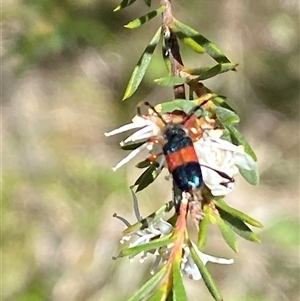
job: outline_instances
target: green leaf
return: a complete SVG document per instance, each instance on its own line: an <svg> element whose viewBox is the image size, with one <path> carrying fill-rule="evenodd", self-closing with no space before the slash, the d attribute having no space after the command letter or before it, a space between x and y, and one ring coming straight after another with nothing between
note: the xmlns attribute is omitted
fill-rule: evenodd
<svg viewBox="0 0 300 301"><path fill-rule="evenodd" d="M163 237L156 239L153 240L147 243L133 247L126 248L122 249L117 257L134 256L142 252L148 252L146 251L156 250L156 249L167 245L174 242L175 238L173 237L173 233L171 233Z"/></svg>
<svg viewBox="0 0 300 301"><path fill-rule="evenodd" d="M224 108L226 108L233 112L235 112L233 108L228 105L225 100L226 98L223 96L216 95L213 99L212 99L215 104Z"/></svg>
<svg viewBox="0 0 300 301"><path fill-rule="evenodd" d="M222 133L221 139L225 140L231 143L232 143L231 137L229 132L225 127L223 130L223 135Z"/></svg>
<svg viewBox="0 0 300 301"><path fill-rule="evenodd" d="M192 75L198 75L198 77L194 79L199 81L214 77L215 76L222 73L235 69L235 66L236 68L237 64L230 63L226 63L224 64L218 64L214 66L204 67L193 69L185 68L185 66L182 70Z"/></svg>
<svg viewBox="0 0 300 301"><path fill-rule="evenodd" d="M242 134L232 125L225 125L225 126L228 130L230 133L233 144L238 145L243 145L244 147L245 152L250 155L253 159L255 161L257 161L257 158L254 152Z"/></svg>
<svg viewBox="0 0 300 301"><path fill-rule="evenodd" d="M160 270L143 285L142 286L133 296L126 300L129 301L139 301L148 295L158 284L163 278L166 272L167 268L165 265L161 270Z"/></svg>
<svg viewBox="0 0 300 301"><path fill-rule="evenodd" d="M194 51L199 54L201 54L205 53L205 49L200 45L192 38L187 36L183 36L182 39L182 41Z"/></svg>
<svg viewBox="0 0 300 301"><path fill-rule="evenodd" d="M210 223L210 211L208 206L204 206L203 210L204 214L203 218L200 221L199 225L199 229L198 236L197 245L200 251L201 251L205 248L207 240L208 234L208 227Z"/></svg>
<svg viewBox="0 0 300 301"><path fill-rule="evenodd" d="M141 82L144 76L148 66L150 62L154 51L160 39L161 33L161 26L157 31L152 39L144 51L137 64L132 74L130 79L123 97L123 101L124 100L128 98L133 95L133 94L137 89Z"/></svg>
<svg viewBox="0 0 300 301"><path fill-rule="evenodd" d="M188 101L185 99L175 99L175 100L162 103L159 106L159 112L162 114L167 113L171 113L175 111L181 111L187 114L193 109L196 105L194 101Z"/></svg>
<svg viewBox="0 0 300 301"><path fill-rule="evenodd" d="M250 241L255 242L260 242L260 241L257 237L247 225L241 220L240 219L233 216L219 208L218 210L221 217L232 229L234 232L243 238Z"/></svg>
<svg viewBox="0 0 300 301"><path fill-rule="evenodd" d="M208 289L213 297L216 301L223 301L222 295L221 294L215 282L212 277L208 271L208 270L201 260L193 246L189 240L188 243L192 256L197 266Z"/></svg>
<svg viewBox="0 0 300 301"><path fill-rule="evenodd" d="M136 181L133 186L138 186L136 190L136 192L140 191L147 187L149 185L157 178L161 171L161 168L159 168L159 163L155 161L155 162L152 163L147 170L142 173L141 175Z"/></svg>
<svg viewBox="0 0 300 301"><path fill-rule="evenodd" d="M151 1L153 0L144 0L144 1L148 7L151 7Z"/></svg>
<svg viewBox="0 0 300 301"><path fill-rule="evenodd" d="M234 124L239 122L240 120L239 116L234 112L228 109L221 107L216 107L215 111L217 116L221 123L225 126L225 125L229 125Z"/></svg>
<svg viewBox="0 0 300 301"><path fill-rule="evenodd" d="M129 6L135 2L137 0L124 0L113 10L114 12L122 9Z"/></svg>
<svg viewBox="0 0 300 301"><path fill-rule="evenodd" d="M167 294L167 288L166 286L162 286L159 290L152 294L147 300L148 301L164 301Z"/></svg>
<svg viewBox="0 0 300 301"><path fill-rule="evenodd" d="M136 28L151 20L152 19L163 12L165 10L165 6L160 6L159 8L148 13L147 14L140 17L130 22L126 25L124 25L124 27L132 29Z"/></svg>
<svg viewBox="0 0 300 301"><path fill-rule="evenodd" d="M188 80L187 78L174 75L175 76L170 76L157 79L156 79L153 81L159 85L164 86L174 86L183 84L187 82L188 82Z"/></svg>
<svg viewBox="0 0 300 301"><path fill-rule="evenodd" d="M223 220L219 215L215 215L219 228L220 231L224 239L228 245L233 251L237 253L238 252L236 239L233 231Z"/></svg>
<svg viewBox="0 0 300 301"><path fill-rule="evenodd" d="M219 74L220 72L221 74L221 64L219 64L209 69L204 69L196 79L197 80L203 80L214 77L215 76Z"/></svg>
<svg viewBox="0 0 300 301"><path fill-rule="evenodd" d="M185 289L183 283L181 270L180 265L181 265L181 261L179 260L175 260L172 267L173 275L173 301L188 301Z"/></svg>
<svg viewBox="0 0 300 301"><path fill-rule="evenodd" d="M133 150L139 147L145 143L145 141L141 141L143 142L132 142L124 144L120 144L121 148L121 149L126 150Z"/></svg>
<svg viewBox="0 0 300 301"><path fill-rule="evenodd" d="M235 69L235 67L239 64L229 63L225 63L223 64L219 64L212 66L196 68L190 68L184 67L183 66L182 71L189 73L191 75L197 75L200 77L196 78L200 80L212 77L220 73L222 73Z"/></svg>
<svg viewBox="0 0 300 301"><path fill-rule="evenodd" d="M256 220L242 212L231 207L226 204L224 200L220 199L213 201L216 206L217 207L228 213L230 215L247 223L255 227L262 228L263 226L260 222Z"/></svg>
<svg viewBox="0 0 300 301"><path fill-rule="evenodd" d="M230 63L230 61L220 49L210 41L203 36L201 35L195 30L187 25L182 23L175 19L174 18L174 23L171 27L172 29L178 37L179 39L183 39L188 37L190 38L196 43L204 48L209 55L219 63Z"/></svg>
<svg viewBox="0 0 300 301"><path fill-rule="evenodd" d="M173 201L170 201L156 211L140 221L123 230L123 235L130 235L134 233L139 230L142 230L148 227L150 223L154 224L160 219L167 213L170 212L173 207L174 206Z"/></svg>
<svg viewBox="0 0 300 301"><path fill-rule="evenodd" d="M239 171L242 176L243 176L246 181L252 185L256 185L255 186L259 184L259 174L257 170L247 170L242 168L238 166Z"/></svg>
<svg viewBox="0 0 300 301"><path fill-rule="evenodd" d="M150 159L145 159L147 160L144 160L135 165L137 168L141 168L142 169L148 167L152 164L152 161L148 160Z"/></svg>

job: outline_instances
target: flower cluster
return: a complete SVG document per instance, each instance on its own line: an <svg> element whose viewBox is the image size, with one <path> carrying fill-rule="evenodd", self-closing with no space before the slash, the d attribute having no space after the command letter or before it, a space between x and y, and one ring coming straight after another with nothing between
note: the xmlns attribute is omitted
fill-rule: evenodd
<svg viewBox="0 0 300 301"><path fill-rule="evenodd" d="M115 215L118 218L124 222L127 226L126 233L120 240L121 244L129 243L128 249L140 246L144 246L148 243L153 242L161 238L166 237L174 232L174 226L161 218L155 220L155 219L148 218L142 221L138 211L138 206L135 194L132 191L133 195L135 213L141 227L136 228L136 224L131 226L129 222L122 217ZM151 274L155 274L159 269L169 261L174 244L170 243L161 247L140 252L140 263L144 262L149 256L155 256L155 259L151 269ZM182 246L182 257L180 267L182 273L186 275L191 279L196 280L200 280L202 276L193 256L189 245L186 241ZM200 251L194 243L190 242L191 245L204 265L208 262L223 264L232 264L234 259L227 259L211 256ZM128 256L132 262L133 259L137 254Z"/></svg>
<svg viewBox="0 0 300 301"><path fill-rule="evenodd" d="M217 196L222 196L232 191L234 187L234 182L227 179L232 178L239 173L238 167L248 170L255 170L255 162L248 154L244 152L243 146L237 146L221 138L224 130L211 128L212 121L202 117L201 134L197 136L197 129L191 126L187 129L195 139L194 144L194 148L197 154L201 169L204 183L211 191L212 195ZM119 144L122 146L135 143L140 145L136 148L127 156L118 163L113 169L114 171L127 163L131 160L138 154L143 151L147 150L149 154L149 160L158 162L158 171L167 166L162 150L164 127L161 126L159 117L158 119L151 111L150 114L145 116L135 116L132 120L132 122L105 134L107 137L131 130L137 129L138 130Z"/></svg>

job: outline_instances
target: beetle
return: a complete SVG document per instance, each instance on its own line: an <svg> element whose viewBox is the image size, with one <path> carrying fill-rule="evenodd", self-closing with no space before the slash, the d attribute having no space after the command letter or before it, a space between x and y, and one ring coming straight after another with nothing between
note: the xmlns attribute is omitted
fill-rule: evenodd
<svg viewBox="0 0 300 301"><path fill-rule="evenodd" d="M138 115L141 115L140 108L141 104L143 104L151 109L164 124L163 135L165 142L162 146L163 152L165 156L169 172L171 173L175 183L181 191L193 194L193 190L200 189L203 182L203 178L200 164L191 138L188 134L187 129L185 125L190 118L195 114L198 109L208 101L207 99L200 105L195 106L184 118L181 123L167 122L159 112L148 102L144 101L139 104L137 108L138 112ZM224 178L228 179L228 182L219 183L226 186L229 183L234 181L234 179L230 177L225 173L214 169L205 165L201 165L214 171Z"/></svg>
<svg viewBox="0 0 300 301"><path fill-rule="evenodd" d="M179 189L186 192L189 192L193 189L198 188L202 185L203 181L202 173L196 152L194 148L192 139L188 135L182 124L177 124L169 123L165 127L163 135L166 141L162 148L166 159L169 171L172 175L175 182Z"/></svg>

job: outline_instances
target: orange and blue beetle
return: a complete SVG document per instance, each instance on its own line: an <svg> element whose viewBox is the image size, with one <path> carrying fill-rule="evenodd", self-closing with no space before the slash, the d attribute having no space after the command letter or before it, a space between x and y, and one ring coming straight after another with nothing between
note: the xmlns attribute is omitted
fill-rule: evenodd
<svg viewBox="0 0 300 301"><path fill-rule="evenodd" d="M171 173L175 183L181 191L186 192L193 193L194 190L200 189L203 183L203 178L201 168L198 157L195 150L192 138L189 136L188 131L185 125L201 106L208 101L208 100L199 105L195 106L183 119L180 123L167 122L157 110L149 102L141 102L138 107L138 115L141 115L140 108L142 104L152 109L157 116L164 124L163 132L163 136L165 140L165 143L161 143L162 145L163 152L165 156L169 172ZM220 171L214 169L208 166L202 166L209 168L228 180L228 182L220 183L220 185L226 185L234 180L226 174Z"/></svg>

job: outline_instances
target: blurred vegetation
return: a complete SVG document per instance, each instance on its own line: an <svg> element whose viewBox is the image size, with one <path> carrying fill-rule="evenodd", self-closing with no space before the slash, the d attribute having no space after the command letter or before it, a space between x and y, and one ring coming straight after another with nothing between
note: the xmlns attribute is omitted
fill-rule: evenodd
<svg viewBox="0 0 300 301"><path fill-rule="evenodd" d="M119 2L98 0L3 0L2 5L2 75L3 131L2 255L3 300L25 301L44 300L122 300L136 289L142 281L139 274L130 272L144 267L137 262L131 263L124 260L112 261L111 257L116 254L123 225L111 217L114 212L133 220L129 188L138 175L133 163L115 173L110 168L124 156L117 144L121 137L105 140L103 133L130 120L134 114L135 106L139 100L146 99L151 102L172 98L172 91L154 86L153 79L165 74L159 52L154 59L141 87L132 100L121 103L121 98L135 63L154 31L156 19L139 30L124 29L123 25L148 11L143 1L137 1L132 7L116 13L111 12ZM220 286L227 301L295 301L299 295L299 138L296 132L299 127L299 6L296 0L287 1L271 0L251 2L206 0L173 1L173 13L212 40L235 62L239 63L238 72L223 75L207 81L207 85L220 94L228 96L229 101L242 117L241 129L258 155L262 183L257 187L250 187L239 178L237 188L229 197L231 204L263 222L265 228L259 233L262 242L259 246L240 241L240 253L236 255L224 247L217 233L206 251L217 256L234 258L236 262L232 267L209 267ZM171 197L162 178L139 195L143 214L148 214ZM191 300L210 298L203 283L186 280ZM197 56L183 49L185 64L198 66Z"/></svg>

